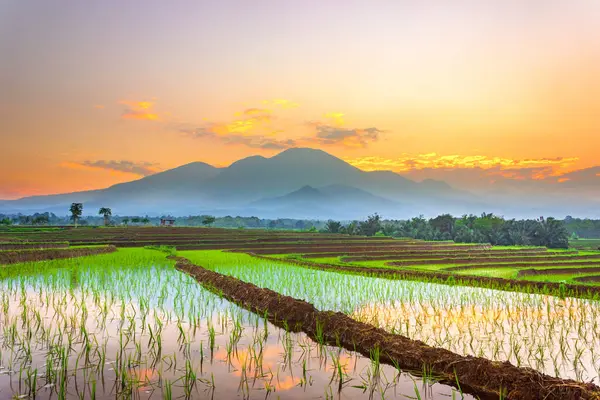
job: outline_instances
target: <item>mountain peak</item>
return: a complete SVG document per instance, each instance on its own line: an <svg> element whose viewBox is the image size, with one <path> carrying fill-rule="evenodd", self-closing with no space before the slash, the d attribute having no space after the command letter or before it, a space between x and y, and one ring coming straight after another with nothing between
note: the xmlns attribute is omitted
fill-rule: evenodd
<svg viewBox="0 0 600 400"><path fill-rule="evenodd" d="M301 194L314 194L319 193L321 192L317 189L309 185L306 185L302 187L294 192L292 193Z"/></svg>
<svg viewBox="0 0 600 400"><path fill-rule="evenodd" d="M275 157L286 155L305 154L316 154L332 156L330 154L320 149L316 149L305 147L293 147L295 148L290 148L283 151L277 154Z"/></svg>

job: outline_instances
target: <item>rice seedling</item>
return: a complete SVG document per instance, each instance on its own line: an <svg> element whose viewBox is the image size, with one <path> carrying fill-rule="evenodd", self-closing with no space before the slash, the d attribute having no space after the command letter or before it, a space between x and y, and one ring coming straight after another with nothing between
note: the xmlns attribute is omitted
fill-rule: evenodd
<svg viewBox="0 0 600 400"><path fill-rule="evenodd" d="M360 396L362 392L354 383L370 379L372 361L368 358L311 341L304 333L286 332L272 325L262 317L242 309L204 289L188 276L175 270L162 252L146 249L123 249L115 253L78 259L48 261L35 264L17 264L3 269L0 279L0 395L66 399L71 398L224 398L274 395L283 398L347 392L349 397ZM370 385L377 397L400 398L411 393L413 377L403 372L394 383L394 396L384 386ZM451 387L436 383L434 387L437 394L451 396ZM379 368L382 374L397 373L393 367L381 364ZM352 371L345 367L352 358L356 367ZM329 356L332 363L323 362Z"/></svg>
<svg viewBox="0 0 600 400"><path fill-rule="evenodd" d="M243 254L214 251L183 251L180 255L217 272L312 303L319 309L343 312L355 319L438 347L442 347L459 354L477 356L499 361L509 361L515 365L533 368L550 375L583 381L598 380L597 367L600 363L600 331L596 328L600 321L600 300L565 297L412 281L391 280L304 268L289 264L259 259ZM322 328L317 324L317 343L322 335Z"/></svg>

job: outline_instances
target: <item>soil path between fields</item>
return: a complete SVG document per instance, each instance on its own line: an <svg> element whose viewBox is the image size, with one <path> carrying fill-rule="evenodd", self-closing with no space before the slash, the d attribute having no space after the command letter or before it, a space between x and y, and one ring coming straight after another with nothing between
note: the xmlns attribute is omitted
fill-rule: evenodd
<svg viewBox="0 0 600 400"><path fill-rule="evenodd" d="M176 263L176 268L190 275L205 287L216 292L226 299L246 309L266 317L272 323L287 330L304 332L315 341L328 344L341 346L350 351L356 351L368 357L373 349L379 348L382 362L397 366L406 371L421 371L424 365L428 366L434 375L440 377L440 382L451 385L458 379L463 391L476 395L483 399L498 399L500 387L507 392L505 398L519 400L531 400L600 399L600 388L592 383L584 383L550 377L529 368L519 368L507 362L494 362L483 358L458 355L445 349L435 348L400 335L396 335L355 320L342 313L329 311L319 311L311 304L201 267L182 257L170 256Z"/></svg>
<svg viewBox="0 0 600 400"><path fill-rule="evenodd" d="M80 248L52 249L29 250L7 251L0 251L0 265L6 265L18 263L29 262L47 261L49 260L73 258L111 253L117 251L116 246L98 246L100 247Z"/></svg>

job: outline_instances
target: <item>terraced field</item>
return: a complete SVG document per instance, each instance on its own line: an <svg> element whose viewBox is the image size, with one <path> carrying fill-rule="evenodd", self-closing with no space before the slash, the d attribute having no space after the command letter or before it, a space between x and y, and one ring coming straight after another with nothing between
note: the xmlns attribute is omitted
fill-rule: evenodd
<svg viewBox="0 0 600 400"><path fill-rule="evenodd" d="M0 299L0 398L175 398L375 398L425 398L600 399L600 388L589 382L600 380L600 252L579 250L551 251L544 248L503 248L484 245L277 231L198 228L128 228L28 229L0 230Z"/></svg>

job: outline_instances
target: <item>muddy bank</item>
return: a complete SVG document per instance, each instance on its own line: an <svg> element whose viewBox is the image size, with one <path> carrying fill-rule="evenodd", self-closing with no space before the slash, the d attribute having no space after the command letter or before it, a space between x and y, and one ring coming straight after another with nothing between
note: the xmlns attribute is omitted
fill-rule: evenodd
<svg viewBox="0 0 600 400"><path fill-rule="evenodd" d="M539 256L535 255L525 256L512 256L505 257L476 255L472 257L441 257L437 258L431 257L423 257L414 260L398 258L402 261L394 261L387 263L387 265L400 266L409 266L442 264L465 264L465 266L459 266L447 268L449 270L459 270L470 264L476 264L478 269L480 267L486 267L491 264L496 265L502 265L505 267L511 267L517 265L529 263L539 263L540 266L562 265L562 262L568 262L569 260L594 262L600 265L600 255L547 256ZM341 260L345 262L352 261L366 261L364 260L356 260L356 258L344 258Z"/></svg>
<svg viewBox="0 0 600 400"><path fill-rule="evenodd" d="M476 259L491 260L520 257L527 260L539 257L566 257L565 253L540 251L532 252L533 251L523 252L519 251L505 252L498 252L494 250L452 250L448 251L423 251L389 252L380 254L360 253L346 255L342 254L341 261L345 262L376 261L393 261L416 260L443 260L447 259L452 261L464 259L470 261ZM593 255L579 257L593 257ZM600 254L596 256L600 260ZM303 256L303 258L312 258L308 257Z"/></svg>
<svg viewBox="0 0 600 400"><path fill-rule="evenodd" d="M367 252L372 250L389 251L387 252L396 251L411 250L415 251L442 250L451 251L457 246L453 245L436 245L432 246L417 244L411 245L392 243L383 243L367 245L361 244L362 245L349 244L340 246L326 244L322 245L303 245L272 247L259 248L254 246L246 246L234 249L237 251L245 253L252 252L259 254L294 254L317 253L336 253L359 252ZM473 245L469 245L468 248L475 249L485 249L485 246ZM462 248L468 246L459 246Z"/></svg>
<svg viewBox="0 0 600 400"><path fill-rule="evenodd" d="M434 283L480 287L506 291L517 291L529 293L537 293L555 295L561 295L585 298L592 298L600 296L600 286L585 286L573 284L563 284L555 282L540 282L470 275L459 275L448 272L425 271L353 266L344 266L312 262L303 260L283 259L247 253L255 257L275 262L281 262L318 270L356 274L388 279L405 280L416 280Z"/></svg>
<svg viewBox="0 0 600 400"><path fill-rule="evenodd" d="M588 283L599 282L600 282L600 275L594 275L593 276L589 276L577 277L573 279L580 282Z"/></svg>
<svg viewBox="0 0 600 400"><path fill-rule="evenodd" d="M375 260L379 257L395 256L431 254L437 256L449 256L477 254L496 254L501 255L506 253L521 255L533 255L541 253L553 255L556 252L547 252L547 248L536 248L515 250L509 249L493 249L488 245L482 245L482 249L462 249L460 245L450 248L438 250L434 249L418 250L405 249L395 250L380 250L376 249L367 251L354 251L350 249L345 252L317 253L308 253L302 254L302 258L338 257L342 256L355 257L369 257L369 259L361 260L356 261L364 261Z"/></svg>
<svg viewBox="0 0 600 400"><path fill-rule="evenodd" d="M564 261L558 262L539 262L541 263L528 262L495 263L484 263L469 265L463 265L444 268L445 271L467 271L471 269L492 268L527 268L560 266L561 267L571 266L572 267L585 267L600 266L600 260L590 260L588 261L578 261L568 262ZM392 266L400 266L403 264L392 262L385 264Z"/></svg>
<svg viewBox="0 0 600 400"><path fill-rule="evenodd" d="M566 274L591 273L600 272L600 267L590 267L588 268L552 268L536 269L532 269L520 270L517 275L518 277L529 276L547 275Z"/></svg>
<svg viewBox="0 0 600 400"><path fill-rule="evenodd" d="M12 242L10 243L0 243L0 251L15 250L24 250L39 249L62 248L69 248L69 242L32 242L28 243L20 242Z"/></svg>
<svg viewBox="0 0 600 400"><path fill-rule="evenodd" d="M315 341L340 346L352 351L356 351L368 357L373 349L378 348L381 353L381 361L390 364L396 364L406 371L420 371L426 364L435 375L441 377L441 383L452 384L457 378L463 390L486 399L498 399L500 387L507 392L506 398L517 400L600 399L600 388L594 385L553 378L528 368L519 368L507 362L494 362L480 357L464 357L446 350L431 347L419 341L412 340L403 336L391 334L375 327L354 320L342 313L317 310L312 304L217 273L192 264L187 259L180 257L171 257L177 261L176 267L192 276L203 285L216 291L226 299L267 318L276 325L295 331L303 331Z"/></svg>
<svg viewBox="0 0 600 400"><path fill-rule="evenodd" d="M82 248L58 249L30 250L12 251L4 251L0 252L0 264L12 264L26 262L32 262L79 257L111 253L117 250L114 246L106 246L104 247Z"/></svg>

